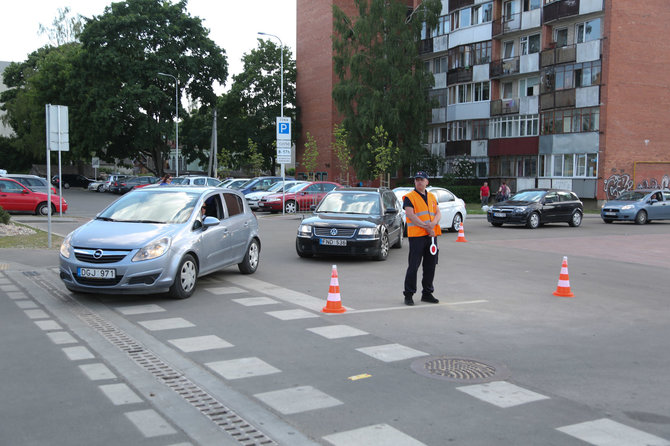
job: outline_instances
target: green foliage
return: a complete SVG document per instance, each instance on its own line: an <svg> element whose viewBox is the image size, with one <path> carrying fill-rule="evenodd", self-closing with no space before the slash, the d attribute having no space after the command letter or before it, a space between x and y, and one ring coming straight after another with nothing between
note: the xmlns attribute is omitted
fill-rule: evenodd
<svg viewBox="0 0 670 446"><path fill-rule="evenodd" d="M58 8L58 16L52 21L52 27L48 28L41 24L39 26L39 34L45 34L49 37L49 41L55 46L59 46L68 43L77 41L85 25L85 18L79 14L73 16L69 16L70 12L69 6L64 8Z"/></svg>
<svg viewBox="0 0 670 446"><path fill-rule="evenodd" d="M331 146L333 152L336 156L338 160L338 166L340 171L340 175L343 179L349 170L351 159L351 151L348 146L347 142L348 134L347 130L342 126L335 124L333 130L334 140Z"/></svg>
<svg viewBox="0 0 670 446"><path fill-rule="evenodd" d="M11 217L9 213L0 206L0 223L4 224L8 224L10 220Z"/></svg>
<svg viewBox="0 0 670 446"><path fill-rule="evenodd" d="M264 159L262 154L258 152L258 144L253 141L250 137L248 140L248 155L249 165L254 175L254 176L258 176L262 173L263 163Z"/></svg>
<svg viewBox="0 0 670 446"><path fill-rule="evenodd" d="M399 149L389 138L388 132L381 126L375 126L375 133L372 137L372 143L367 143L367 148L373 157L373 162L371 162L369 168L371 173L375 176L379 176L386 173L390 173L395 167L398 161Z"/></svg>
<svg viewBox="0 0 670 446"><path fill-rule="evenodd" d="M430 112L431 105L425 93L434 83L432 74L426 71L418 52L418 45L424 21L430 26L436 24L443 3L439 0L426 0L408 17L406 2L398 0L355 0L356 19L346 16L338 6L333 6L334 23L333 48L334 69L338 82L333 89L332 95L338 110L344 117L342 125L349 133L348 141L353 153L352 162L359 178L370 178L373 174L374 156L367 147L375 132L375 127L380 125L389 132L389 139L400 149L400 164L405 167L411 166L425 154L422 145L422 136L426 130L426 117Z"/></svg>
<svg viewBox="0 0 670 446"><path fill-rule="evenodd" d="M306 136L305 148L303 152L302 162L302 166L307 174L311 177L317 166L318 150L317 143L314 137L307 131Z"/></svg>

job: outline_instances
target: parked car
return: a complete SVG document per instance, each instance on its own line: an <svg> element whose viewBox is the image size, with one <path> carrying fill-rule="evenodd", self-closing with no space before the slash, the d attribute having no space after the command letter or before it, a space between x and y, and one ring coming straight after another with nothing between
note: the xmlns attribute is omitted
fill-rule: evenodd
<svg viewBox="0 0 670 446"><path fill-rule="evenodd" d="M142 176L136 177L129 178L119 183L119 193L123 194L128 192L131 190L144 187L158 182L159 178L150 176Z"/></svg>
<svg viewBox="0 0 670 446"><path fill-rule="evenodd" d="M608 201L601 207L601 217L605 223L611 223L614 221L633 221L637 224L644 224L654 220L661 220L670 219L670 190L666 189L638 189L623 192L621 195L613 200Z"/></svg>
<svg viewBox="0 0 670 446"><path fill-rule="evenodd" d="M270 176L264 176L260 177L256 177L251 179L246 183L242 186L237 188L245 195L251 192L261 191L265 191L269 189L272 185L279 181L282 181L282 177ZM294 178L290 177L285 177L284 180L294 180Z"/></svg>
<svg viewBox="0 0 670 446"><path fill-rule="evenodd" d="M251 179L247 178L236 178L232 179L229 179L222 182L217 185L217 187L220 187L234 189L238 189L243 185L247 183Z"/></svg>
<svg viewBox="0 0 670 446"><path fill-rule="evenodd" d="M34 213L38 215L48 215L49 209L49 202L47 193L36 192L26 187L14 179L4 177L0 177L0 207L9 212L27 212ZM67 211L68 205L64 198L54 194L51 197L51 207L52 213L60 212L62 204L63 212Z"/></svg>
<svg viewBox="0 0 670 446"><path fill-rule="evenodd" d="M290 181L286 181L284 182L280 181L271 186L267 191L261 191L251 192L245 195L247 202L252 210L259 210L259 201L264 197L271 194L276 193L281 194L284 189L287 190L299 183L307 183L303 181L299 181L294 180Z"/></svg>
<svg viewBox="0 0 670 446"><path fill-rule="evenodd" d="M63 180L62 184L62 188L67 189L71 187L78 187L87 188L89 183L93 182L94 180L78 174L63 174L62 176ZM59 187L60 177L58 175L53 176L51 181L54 186Z"/></svg>
<svg viewBox="0 0 670 446"><path fill-rule="evenodd" d="M187 186L185 185L208 186L217 186L221 181L217 179L212 177L207 176L191 175L186 175L173 178L170 184L173 185L180 185Z"/></svg>
<svg viewBox="0 0 670 446"><path fill-rule="evenodd" d="M566 222L573 228L581 225L583 213L583 204L576 194L568 190L552 189L528 189L520 191L505 201L494 204L487 210L487 220L494 226L500 227L504 224L518 224L525 225L529 228L534 229L546 223Z"/></svg>
<svg viewBox="0 0 670 446"><path fill-rule="evenodd" d="M276 193L265 196L260 200L258 205L260 211L268 211L274 213L282 211L282 200L284 200L284 211L287 213L294 213L303 210L311 210L312 206L316 206L327 193L341 185L333 182L318 181L298 184L288 190L284 194Z"/></svg>
<svg viewBox="0 0 670 446"><path fill-rule="evenodd" d="M261 245L256 217L245 203L244 197L239 192L209 187L169 187L149 187L130 192L109 205L97 217L66 236L60 248L60 276L67 288L73 292L117 294L121 293L136 294L169 292L173 298L188 298L195 291L197 278L235 264L243 274L254 273L259 265Z"/></svg>
<svg viewBox="0 0 670 446"><path fill-rule="evenodd" d="M1 177L11 178L20 183L24 186L36 192L48 193L48 188L51 188L52 193L56 194L57 192L56 188L52 185L50 185L46 179L36 175L22 174L2 174Z"/></svg>
<svg viewBox="0 0 670 446"><path fill-rule="evenodd" d="M127 178L131 177L131 175L117 174L110 174L107 179L101 191L99 192L108 192L110 188L114 183Z"/></svg>
<svg viewBox="0 0 670 446"><path fill-rule="evenodd" d="M392 191L387 189L342 187L329 192L318 205L313 216L303 219L299 226L296 241L296 250L299 257L310 257L316 254L328 255L370 256L378 260L386 260L389 253L389 247L401 249L403 240L403 225L397 198Z"/></svg>
<svg viewBox="0 0 670 446"><path fill-rule="evenodd" d="M465 202L459 198L452 192L445 188L440 187L428 186L427 190L434 194L438 202L438 206L441 213L441 218L439 224L442 230L454 232L458 231L460 224L465 222L467 216L467 212ZM393 191L399 201L402 215L405 234L406 236L406 218L403 206L403 196L415 189L412 187L398 187L393 189Z"/></svg>
<svg viewBox="0 0 670 446"><path fill-rule="evenodd" d="M89 191L102 192L105 190L106 180L95 180L88 184L87 188Z"/></svg>

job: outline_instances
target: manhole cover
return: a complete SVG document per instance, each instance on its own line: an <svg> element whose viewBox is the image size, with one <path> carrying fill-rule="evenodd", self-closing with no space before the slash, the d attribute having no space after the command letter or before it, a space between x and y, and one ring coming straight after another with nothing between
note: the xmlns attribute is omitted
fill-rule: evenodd
<svg viewBox="0 0 670 446"><path fill-rule="evenodd" d="M505 366L468 358L455 358L442 356L423 358L415 361L410 365L414 371L422 375L434 378L457 382L480 383L503 380L509 376L509 372Z"/></svg>

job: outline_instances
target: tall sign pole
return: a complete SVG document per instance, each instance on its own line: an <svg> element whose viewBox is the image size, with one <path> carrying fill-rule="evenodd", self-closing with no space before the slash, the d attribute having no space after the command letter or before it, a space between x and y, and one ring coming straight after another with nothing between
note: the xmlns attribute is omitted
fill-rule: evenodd
<svg viewBox="0 0 670 446"><path fill-rule="evenodd" d="M66 106L46 104L46 133L47 139L46 143L47 149L47 179L50 184L51 178L51 170L50 166L51 158L51 151L58 151L58 156L59 162L58 166L59 188L59 198L60 202L59 207L60 215L62 218L62 184L61 151L69 151L68 109ZM48 247L51 248L51 187L48 187L47 193L48 197Z"/></svg>

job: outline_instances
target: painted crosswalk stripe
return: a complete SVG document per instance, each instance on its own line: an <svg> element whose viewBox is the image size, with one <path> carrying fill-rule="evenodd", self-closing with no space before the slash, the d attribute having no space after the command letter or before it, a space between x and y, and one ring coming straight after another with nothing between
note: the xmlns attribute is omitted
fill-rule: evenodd
<svg viewBox="0 0 670 446"><path fill-rule="evenodd" d="M311 312L299 309L292 310L285 310L279 311L269 312L265 313L280 320L292 320L310 318L315 318L319 316Z"/></svg>
<svg viewBox="0 0 670 446"><path fill-rule="evenodd" d="M68 358L73 361L79 360L90 359L94 358L94 356L86 347L80 346L75 347L67 347L62 349Z"/></svg>
<svg viewBox="0 0 670 446"><path fill-rule="evenodd" d="M54 343L59 345L66 344L73 344L78 342L71 334L65 331L54 331L46 334Z"/></svg>
<svg viewBox="0 0 670 446"><path fill-rule="evenodd" d="M506 408L541 400L550 399L548 397L504 381L494 381L496 382L457 387L457 389L474 397L499 407Z"/></svg>
<svg viewBox="0 0 670 446"><path fill-rule="evenodd" d="M379 424L329 435L322 438L333 446L366 446L374 444L385 445L425 446L425 444L411 437L387 424Z"/></svg>
<svg viewBox="0 0 670 446"><path fill-rule="evenodd" d="M93 381L115 379L116 375L105 365L101 363L95 363L91 364L83 364L78 366L82 371L89 379Z"/></svg>
<svg viewBox="0 0 670 446"><path fill-rule="evenodd" d="M167 311L158 305L152 304L146 305L140 305L117 307L115 309L124 315L134 315L151 313L162 312Z"/></svg>
<svg viewBox="0 0 670 446"><path fill-rule="evenodd" d="M420 351L398 344L387 344L385 345L373 346L369 347L357 348L356 350L384 362L390 362L428 355L427 353Z"/></svg>
<svg viewBox="0 0 670 446"><path fill-rule="evenodd" d="M237 294L243 293L247 293L247 291L241 288L235 287L208 287L204 289L206 291L216 295Z"/></svg>
<svg viewBox="0 0 670 446"><path fill-rule="evenodd" d="M16 300L14 301L19 308L24 309L31 309L38 308L38 306L34 301L30 300Z"/></svg>
<svg viewBox="0 0 670 446"><path fill-rule="evenodd" d="M62 330L62 326L55 321L51 320L41 320L39 321L34 321L35 324L41 329L45 331L54 330Z"/></svg>
<svg viewBox="0 0 670 446"><path fill-rule="evenodd" d="M124 414L137 428L145 437L150 438L168 435L175 434L176 432L163 417L162 417L154 410L149 409L147 410L142 410L127 412Z"/></svg>
<svg viewBox="0 0 670 446"><path fill-rule="evenodd" d="M281 371L257 357L249 357L230 360L219 361L206 363L205 365L226 379L231 380L267 375L281 372Z"/></svg>
<svg viewBox="0 0 670 446"><path fill-rule="evenodd" d="M364 331L358 329L347 325L331 325L333 326L328 326L309 328L307 330L329 339L336 339L340 338L367 335L368 333Z"/></svg>
<svg viewBox="0 0 670 446"><path fill-rule="evenodd" d="M157 331L173 329L187 328L196 326L192 323L182 318L168 318L166 319L162 319L142 321L138 322L142 326L151 331Z"/></svg>
<svg viewBox="0 0 670 446"><path fill-rule="evenodd" d="M111 384L98 386L100 389L115 406L123 405L141 403L142 399L129 387L124 383L119 383L117 384Z"/></svg>
<svg viewBox="0 0 670 446"><path fill-rule="evenodd" d="M40 309L27 309L29 310L24 310L24 312L28 318L33 319L45 319L50 317L46 312Z"/></svg>
<svg viewBox="0 0 670 446"><path fill-rule="evenodd" d="M204 336L190 337L186 338L174 339L167 341L184 352L192 352L232 347L233 345L226 341L215 335L206 335Z"/></svg>
<svg viewBox="0 0 670 446"><path fill-rule="evenodd" d="M18 292L19 290L19 288L17 286L13 285L0 285L0 291L7 292Z"/></svg>
<svg viewBox="0 0 670 446"><path fill-rule="evenodd" d="M276 300L272 299L268 297L252 297L248 298L231 299L235 302L245 306L255 306L275 304L280 303Z"/></svg>
<svg viewBox="0 0 670 446"><path fill-rule="evenodd" d="M27 297L25 293L17 291L18 292L8 292L7 294L9 298L13 300L26 299Z"/></svg>
<svg viewBox="0 0 670 446"><path fill-rule="evenodd" d="M319 409L337 406L343 404L343 402L333 397L310 386L300 386L286 389L256 394L254 396L279 412L286 415L293 414Z"/></svg>
<svg viewBox="0 0 670 446"><path fill-rule="evenodd" d="M670 441L647 433L625 425L609 419L600 419L557 428L557 430L596 446L666 446L670 445Z"/></svg>

